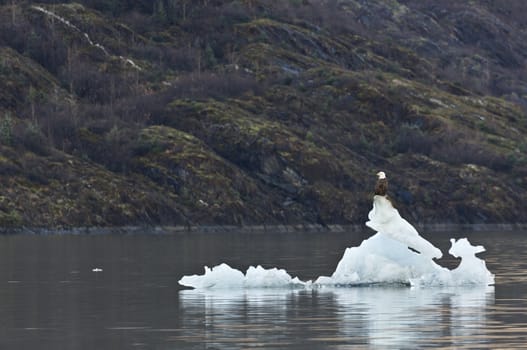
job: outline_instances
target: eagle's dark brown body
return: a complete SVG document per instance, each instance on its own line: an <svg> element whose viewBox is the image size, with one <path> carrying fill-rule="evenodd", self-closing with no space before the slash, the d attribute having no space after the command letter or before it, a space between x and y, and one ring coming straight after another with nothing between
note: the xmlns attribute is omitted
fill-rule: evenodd
<svg viewBox="0 0 527 350"><path fill-rule="evenodd" d="M377 195L386 196L388 187L388 182L386 178L379 178L377 182L375 188L375 195Z"/></svg>

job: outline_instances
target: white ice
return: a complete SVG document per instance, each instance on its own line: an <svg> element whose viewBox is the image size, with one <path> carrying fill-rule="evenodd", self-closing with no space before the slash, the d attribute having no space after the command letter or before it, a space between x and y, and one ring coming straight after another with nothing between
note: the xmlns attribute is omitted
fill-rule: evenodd
<svg viewBox="0 0 527 350"><path fill-rule="evenodd" d="M420 252L421 254L431 258L442 258L442 252L420 236L415 228L403 218L399 214L398 210L394 208L389 200L383 196L375 195L373 202L373 208L368 215L369 221L365 223L369 227L388 236L393 239L399 241Z"/></svg>
<svg viewBox="0 0 527 350"><path fill-rule="evenodd" d="M452 239L449 253L453 256L461 259L460 265L452 270L440 266L432 259L442 257L441 251L419 235L413 226L405 220L384 196L374 196L373 208L368 215L369 221L365 224L378 232L356 247L347 248L342 258L331 276L321 276L313 282L291 277L284 269L265 269L260 266L250 268L244 273L225 264L210 268L206 267L203 275L184 276L179 282L181 285L198 289L294 288L319 288L340 286L381 285L401 284L424 287L431 286L485 286L494 284L494 275L487 270L485 262L475 255L486 250L483 246L472 246L466 237L458 240Z"/></svg>
<svg viewBox="0 0 527 350"><path fill-rule="evenodd" d="M185 276L178 282L182 285L199 289L225 289L248 288L294 288L307 286L310 282L303 282L296 277L292 278L285 270L276 268L266 269L260 266L255 267L251 266L244 275L241 271L232 268L228 265L224 263L212 268L205 266L205 275L199 275Z"/></svg>

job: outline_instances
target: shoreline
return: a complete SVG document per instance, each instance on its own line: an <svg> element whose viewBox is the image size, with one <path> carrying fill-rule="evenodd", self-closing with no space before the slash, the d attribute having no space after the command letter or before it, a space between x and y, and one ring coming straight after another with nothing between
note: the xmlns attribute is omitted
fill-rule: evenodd
<svg viewBox="0 0 527 350"><path fill-rule="evenodd" d="M249 225L245 226L233 225L203 225L189 226L185 225L153 226L135 226L101 227L54 228L0 228L0 235L86 235L127 234L165 235L178 234L236 233L257 234L288 234L293 233L297 234L308 233L370 233L374 231L364 225L339 225L299 224L297 225ZM473 232L518 232L527 231L527 223L517 223L513 224L502 223L498 224L417 224L413 225L419 233Z"/></svg>

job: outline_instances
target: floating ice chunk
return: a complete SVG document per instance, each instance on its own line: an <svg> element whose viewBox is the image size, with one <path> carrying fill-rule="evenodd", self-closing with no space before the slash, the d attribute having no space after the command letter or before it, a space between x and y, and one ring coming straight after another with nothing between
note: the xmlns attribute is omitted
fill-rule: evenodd
<svg viewBox="0 0 527 350"><path fill-rule="evenodd" d="M451 239L451 246L449 253L453 256L461 259L460 265L456 268L452 270L444 269L438 273L426 274L417 279L411 281L412 285L427 286L435 286L439 285L454 286L481 285L494 285L494 275L487 269L485 261L475 256L475 254L486 251L483 246L472 246L466 237L458 240Z"/></svg>
<svg viewBox="0 0 527 350"><path fill-rule="evenodd" d="M223 264L210 269L206 266L204 275L185 276L178 282L182 285L199 289L252 288L301 288L384 284L400 284L418 286L485 286L494 284L494 276L487 269L484 261L474 255L485 250L483 246L472 246L466 238L458 240L452 239L449 253L462 259L460 264L455 270L450 270L435 263L433 259L442 257L441 251L419 235L413 226L400 216L398 212L384 196L374 196L373 208L368 215L369 219L366 225L378 231L375 235L363 241L359 247L347 248L332 275L319 277L314 283L301 281L297 278L293 278L284 270L275 268L265 269L260 266L249 268L245 275L240 271Z"/></svg>
<svg viewBox="0 0 527 350"><path fill-rule="evenodd" d="M241 271L232 268L228 265L224 263L211 269L205 266L205 273L201 275L184 276L179 282L181 285L198 289L209 289L264 288L279 288L302 287L310 284L310 282L303 282L296 277L292 278L285 270L276 268L266 269L260 266L254 267L250 266L245 275Z"/></svg>
<svg viewBox="0 0 527 350"><path fill-rule="evenodd" d="M245 277L241 271L232 268L224 262L223 264L213 267L212 269L206 266L204 267L205 271L204 275L200 275L184 276L178 283L184 286L200 289L215 288L239 288L244 287L244 283Z"/></svg>
<svg viewBox="0 0 527 350"><path fill-rule="evenodd" d="M461 259L460 265L452 271L452 276L456 284L479 284L494 285L494 275L487 269L485 261L475 256L475 254L486 251L483 246L472 246L466 238L462 238L457 241L455 239L451 239L451 247L449 251L450 254Z"/></svg>
<svg viewBox="0 0 527 350"><path fill-rule="evenodd" d="M279 288L297 286L301 286L305 285L305 282L300 281L297 277L293 278L283 269L271 268L273 269L265 269L259 265L256 268L251 266L247 271L246 274L245 286L251 288L259 288L263 287L270 288Z"/></svg>
<svg viewBox="0 0 527 350"><path fill-rule="evenodd" d="M93 267L92 272L101 272L104 271L100 268L94 268Z"/></svg>

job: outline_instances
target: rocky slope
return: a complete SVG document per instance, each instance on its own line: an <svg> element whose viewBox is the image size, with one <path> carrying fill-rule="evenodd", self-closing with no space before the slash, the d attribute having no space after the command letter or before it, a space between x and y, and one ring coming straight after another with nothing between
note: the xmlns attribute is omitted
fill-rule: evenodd
<svg viewBox="0 0 527 350"><path fill-rule="evenodd" d="M370 206L376 171L385 170L390 180L390 194L402 214L415 223L474 223L527 222L527 214L522 205L527 199L527 61L527 23L518 13L527 8L521 1L498 2L489 0L460 4L454 1L374 0L310 1L155 1L86 1L56 4L0 1L0 227L75 227L79 226L251 224L354 224L364 222Z"/></svg>

